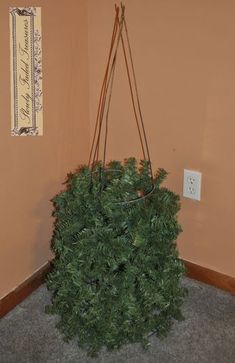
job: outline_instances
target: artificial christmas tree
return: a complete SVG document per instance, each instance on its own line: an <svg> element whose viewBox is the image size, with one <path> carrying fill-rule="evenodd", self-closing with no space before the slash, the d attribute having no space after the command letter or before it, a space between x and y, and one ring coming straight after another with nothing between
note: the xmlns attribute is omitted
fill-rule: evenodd
<svg viewBox="0 0 235 363"><path fill-rule="evenodd" d="M185 292L180 283L184 270L183 264L179 258L175 242L181 229L177 221L177 214L180 208L179 197L161 185L167 174L162 168L153 176L149 155L148 146L146 156L139 166L135 158L129 158L123 163L116 161L105 164L105 145L102 163L98 159L98 153L105 102L100 102L96 127L96 136L94 136L89 165L83 167L68 176L66 188L53 199L54 207L55 227L52 242L52 248L55 253L54 267L47 280L48 287L52 292L52 304L48 308L49 312L60 315L59 327L66 339L77 337L80 346L84 346L91 354L95 354L103 345L110 349L119 347L123 344L133 342L142 342L146 347L149 335L163 336L168 332L174 319L181 319L180 308ZM114 51L114 58L109 57L110 79L107 70L103 88L103 99L107 94L107 89L112 79L116 55ZM122 6L122 16L120 21L117 8L114 28L123 44L121 29L125 26L124 11ZM147 146L145 131L140 143ZM111 48L115 50L113 36Z"/></svg>

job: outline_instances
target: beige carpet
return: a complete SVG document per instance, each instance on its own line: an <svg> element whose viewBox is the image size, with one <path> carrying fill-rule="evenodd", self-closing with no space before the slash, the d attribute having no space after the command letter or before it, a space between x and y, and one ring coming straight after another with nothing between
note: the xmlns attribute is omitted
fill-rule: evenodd
<svg viewBox="0 0 235 363"><path fill-rule="evenodd" d="M0 363L45 363L49 362L80 363L158 363L235 363L235 296L186 278L182 283L189 288L189 294L184 303L183 310L185 321L175 324L169 336L161 341L152 336L151 341L151 347L145 352L140 345L128 345L117 351L108 352L104 349L97 358L91 359L78 346L76 342L67 343L63 342L62 337L55 327L56 317L46 315L44 311L45 305L49 303L50 296L45 286L41 287L0 321Z"/></svg>

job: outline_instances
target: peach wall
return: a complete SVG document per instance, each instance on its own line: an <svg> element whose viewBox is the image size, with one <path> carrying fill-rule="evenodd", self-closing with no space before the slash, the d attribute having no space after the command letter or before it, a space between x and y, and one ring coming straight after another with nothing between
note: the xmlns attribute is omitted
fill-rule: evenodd
<svg viewBox="0 0 235 363"><path fill-rule="evenodd" d="M235 2L231 0L201 0L197 1L179 0L125 0L126 12L143 110L154 168L164 167L170 174L166 185L181 195L182 199L182 209L180 218L184 231L178 242L181 257L195 263L225 274L235 277L235 231L234 227L235 207L235 194L233 188L235 181L235 145L234 141L235 129ZM106 62L114 14L114 1L106 0L88 0L88 10L90 113L91 127L95 118L100 88ZM110 133L108 153L109 158L121 158L132 155L139 156L139 144L134 122L123 64L123 59L120 55L110 114ZM202 171L202 200L197 203L182 196L183 168Z"/></svg>
<svg viewBox="0 0 235 363"><path fill-rule="evenodd" d="M0 69L0 120L1 124L0 141L0 161L1 169L0 192L0 219L1 223L0 236L0 297L2 297L18 285L46 263L51 256L50 247L50 241L53 221L51 215L52 206L50 200L61 188L67 172L87 160L89 138L88 94L87 43L87 2L82 0L58 1L40 0L34 1L33 6L42 6L43 58L44 124L44 137L10 137L10 127L9 50L9 29L8 10L9 6L32 6L32 1L16 1L0 0L0 42L1 46Z"/></svg>

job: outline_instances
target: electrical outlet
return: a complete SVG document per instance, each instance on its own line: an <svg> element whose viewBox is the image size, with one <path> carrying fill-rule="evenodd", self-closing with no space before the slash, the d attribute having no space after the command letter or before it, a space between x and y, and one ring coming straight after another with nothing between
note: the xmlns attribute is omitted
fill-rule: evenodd
<svg viewBox="0 0 235 363"><path fill-rule="evenodd" d="M184 197L200 201L201 199L201 180L202 176L201 172L184 169L184 178L183 191L183 195Z"/></svg>

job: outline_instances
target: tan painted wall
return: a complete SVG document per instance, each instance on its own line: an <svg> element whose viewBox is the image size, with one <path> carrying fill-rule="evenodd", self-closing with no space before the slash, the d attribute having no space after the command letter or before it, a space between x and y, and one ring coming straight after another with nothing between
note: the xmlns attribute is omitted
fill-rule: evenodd
<svg viewBox="0 0 235 363"><path fill-rule="evenodd" d="M87 34L87 2L82 0L59 1L37 0L33 5L42 6L43 58L44 124L44 137L10 137L10 125L9 52L9 29L8 10L9 6L32 6L32 1L16 1L0 0L0 42L1 46L0 67L0 164L1 168L0 191L0 298L31 275L51 257L49 246L52 231L51 204L49 200L61 189L67 172L76 167L78 163L86 162L89 147L88 130L89 123L88 108Z"/></svg>
<svg viewBox="0 0 235 363"><path fill-rule="evenodd" d="M184 231L178 243L181 256L192 262L235 277L235 231L234 227L235 207L235 193L233 187L235 183L235 145L234 141L235 129L235 2L231 0L176 0L126 0L127 16L142 104L154 168L163 167L170 172L167 185L182 196L182 181L184 168L200 170L203 176L202 193L202 202L194 202L183 198L180 218ZM91 126L95 117L98 98L108 50L114 13L114 1L106 0L89 0L89 64L90 86L90 108ZM123 72L123 63L121 56L111 105L109 151L109 158L121 158L131 155L138 155L139 146L128 92L126 78Z"/></svg>

